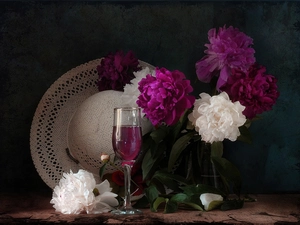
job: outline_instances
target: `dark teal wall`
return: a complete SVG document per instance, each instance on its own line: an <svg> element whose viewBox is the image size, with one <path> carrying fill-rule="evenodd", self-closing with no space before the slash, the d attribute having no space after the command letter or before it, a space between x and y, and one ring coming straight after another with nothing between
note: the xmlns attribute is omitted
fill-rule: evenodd
<svg viewBox="0 0 300 225"><path fill-rule="evenodd" d="M40 99L53 82L70 69L88 61L99 58L116 49L133 50L140 59L156 66L181 70L192 80L196 79L194 65L204 54L204 45L207 41L207 31L212 28L227 25L233 25L253 38L257 61L267 67L267 72L277 77L280 96L273 110L262 115L264 119L254 123L251 128L254 138L253 145L238 143L225 143L225 155L239 167L244 179L243 191L248 192L268 193L277 192L300 192L300 25L300 3L293 1L218 2L200 1L170 3L166 2L153 3L143 2L125 3L84 2L80 1L68 2L0 2L0 108L0 125L1 129L0 146L0 189L48 189L37 173L31 159L29 143L30 127L34 113ZM197 94L207 87L198 83L195 87Z"/></svg>

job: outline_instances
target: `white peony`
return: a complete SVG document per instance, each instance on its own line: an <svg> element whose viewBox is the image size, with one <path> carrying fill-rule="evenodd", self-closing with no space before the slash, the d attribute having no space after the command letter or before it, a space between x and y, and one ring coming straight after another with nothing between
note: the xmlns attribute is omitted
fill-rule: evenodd
<svg viewBox="0 0 300 225"><path fill-rule="evenodd" d="M211 143L218 141L222 141L226 138L234 142L240 134L240 133L238 128L243 125L246 121L246 117L242 113L245 107L241 105L238 101L233 103L226 92L222 92L218 95L212 96L206 93L200 93L200 99L195 100L193 112L188 115L189 119L195 127L195 129L201 136L203 141Z"/></svg>
<svg viewBox="0 0 300 225"><path fill-rule="evenodd" d="M113 206L118 206L118 201L114 198L118 196L110 191L113 189L111 189L108 181L106 180L101 183L97 185L95 180L93 174L84 170L80 169L77 174L70 171L70 173L64 173L59 183L54 189L52 198L50 202L56 210L64 214L78 214L84 211L87 213L96 213L107 212L111 210ZM98 189L99 195L95 196L93 191L96 187Z"/></svg>
<svg viewBox="0 0 300 225"><path fill-rule="evenodd" d="M122 104L123 102L124 106L137 107L137 106L136 102L140 94L140 92L138 89L138 84L141 80L142 79L146 77L146 75L150 74L153 76L155 76L155 71L150 69L149 67L146 67L141 70L136 72L134 72L135 78L131 80L131 84L126 84L124 87L124 91L122 95L121 96Z"/></svg>

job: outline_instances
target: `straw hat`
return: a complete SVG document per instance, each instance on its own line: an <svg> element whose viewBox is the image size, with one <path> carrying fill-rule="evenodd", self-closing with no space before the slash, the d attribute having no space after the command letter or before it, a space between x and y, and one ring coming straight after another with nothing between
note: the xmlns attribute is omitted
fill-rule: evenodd
<svg viewBox="0 0 300 225"><path fill-rule="evenodd" d="M63 75L53 83L43 96L38 105L33 118L30 135L30 146L32 159L37 171L43 180L50 188L54 188L59 182L64 172L76 172L80 169L84 169L94 174L96 180L100 180L98 174L101 164L100 155L103 151L109 154L113 154L112 144L111 144L113 108L122 106L121 98L122 92L110 90L99 92L95 81L98 79L97 67L100 63L102 59L96 59L72 69ZM146 133L152 127L144 120L142 129ZM148 67L154 70L154 67L142 61L138 61L143 68ZM116 168L107 166L108 172L113 172Z"/></svg>

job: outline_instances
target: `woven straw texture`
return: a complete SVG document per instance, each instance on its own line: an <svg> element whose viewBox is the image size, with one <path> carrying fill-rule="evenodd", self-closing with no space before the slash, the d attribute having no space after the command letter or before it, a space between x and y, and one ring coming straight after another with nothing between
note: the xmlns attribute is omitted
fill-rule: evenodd
<svg viewBox="0 0 300 225"><path fill-rule="evenodd" d="M96 68L100 63L102 59L96 59L72 69L63 75L53 83L43 96L38 105L33 118L30 135L30 146L32 159L37 171L45 183L52 189L57 185L64 172L76 172L82 168L93 173L97 181L100 181L98 173L101 165L100 156L100 152L113 153L111 141L113 108L122 106L121 97L122 92L114 91L107 91L99 92L96 83L98 76ZM139 61L142 67L148 67L154 70L154 67L142 61ZM108 172L113 172L116 168L107 166Z"/></svg>

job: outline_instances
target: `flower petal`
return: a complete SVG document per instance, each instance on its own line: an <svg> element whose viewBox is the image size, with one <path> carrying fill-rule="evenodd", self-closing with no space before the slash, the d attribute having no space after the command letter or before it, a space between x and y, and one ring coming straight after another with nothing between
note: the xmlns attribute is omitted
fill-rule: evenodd
<svg viewBox="0 0 300 225"><path fill-rule="evenodd" d="M200 195L200 199L203 205L204 205L204 209L207 211L211 210L218 207L218 206L222 204L223 200L223 197L221 195L209 193L205 193Z"/></svg>

